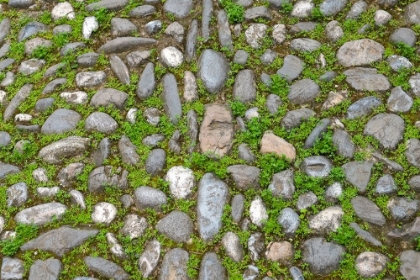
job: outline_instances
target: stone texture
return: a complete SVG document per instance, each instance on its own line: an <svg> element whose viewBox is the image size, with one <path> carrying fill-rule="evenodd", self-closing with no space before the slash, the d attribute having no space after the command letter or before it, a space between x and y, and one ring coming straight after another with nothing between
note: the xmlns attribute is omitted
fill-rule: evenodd
<svg viewBox="0 0 420 280"><path fill-rule="evenodd" d="M340 64L346 67L358 66L369 65L373 62L381 60L384 52L384 47L379 43L373 40L369 39L362 39L360 40L350 41L343 44L337 52L337 58Z"/></svg>
<svg viewBox="0 0 420 280"><path fill-rule="evenodd" d="M287 142L283 139L275 135L271 132L265 132L261 140L260 146L260 153L274 153L276 154L280 157L284 156L288 159L293 161L295 159L296 155L296 151L293 145Z"/></svg>

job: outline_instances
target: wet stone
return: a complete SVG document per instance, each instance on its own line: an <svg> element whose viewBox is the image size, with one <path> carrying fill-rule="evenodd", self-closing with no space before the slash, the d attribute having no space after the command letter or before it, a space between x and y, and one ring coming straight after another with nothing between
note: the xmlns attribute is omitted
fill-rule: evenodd
<svg viewBox="0 0 420 280"><path fill-rule="evenodd" d="M155 189L147 186L144 186L137 188L135 192L135 206L141 210L149 208L151 208L155 210L161 210L162 206L167 203L167 198L165 194L161 190Z"/></svg>
<svg viewBox="0 0 420 280"><path fill-rule="evenodd" d="M189 258L188 252L184 250L179 248L175 248L168 251L165 255L163 259L159 276L160 280L172 279L173 276L180 280L188 280L189 278L187 274L187 265Z"/></svg>
<svg viewBox="0 0 420 280"><path fill-rule="evenodd" d="M172 240L179 243L188 241L193 231L193 223L190 217L186 213L179 211L175 210L170 213L158 222L156 226L157 230Z"/></svg>
<svg viewBox="0 0 420 280"><path fill-rule="evenodd" d="M316 237L306 240L303 245L303 256L302 260L309 264L309 268L312 273L323 275L327 275L339 268L340 262L343 258L345 253L345 249L341 246L332 242L327 242L325 239Z"/></svg>
<svg viewBox="0 0 420 280"><path fill-rule="evenodd" d="M36 260L32 265L30 268L29 275L29 280L36 280L53 279L58 280L63 267L62 263L57 259L50 258L44 261L42 260Z"/></svg>
<svg viewBox="0 0 420 280"><path fill-rule="evenodd" d="M127 280L130 278L129 274L124 271L125 270L113 262L107 260L99 257L94 257L88 256L83 258L84 261L87 266L90 270L95 272L104 277L111 278L117 280Z"/></svg>
<svg viewBox="0 0 420 280"><path fill-rule="evenodd" d="M355 212L357 217L358 217L364 221L371 223L375 225L382 226L386 223L386 220L384 216L377 205L367 198L366 198L362 196L355 196L351 201L351 203Z"/></svg>

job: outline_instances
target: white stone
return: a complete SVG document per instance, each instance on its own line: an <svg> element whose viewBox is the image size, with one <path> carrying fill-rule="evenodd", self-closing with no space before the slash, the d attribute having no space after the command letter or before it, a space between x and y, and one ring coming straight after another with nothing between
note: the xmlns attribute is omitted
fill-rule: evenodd
<svg viewBox="0 0 420 280"><path fill-rule="evenodd" d="M105 202L100 202L94 206L94 210L91 216L92 220L96 223L100 223L109 224L113 221L116 216L117 212L117 209L113 204Z"/></svg>
<svg viewBox="0 0 420 280"><path fill-rule="evenodd" d="M169 184L170 190L172 195L177 199L181 199L185 198L189 196L193 189L195 184L195 180L193 172L191 169L180 166L175 166L170 168L166 174L165 179Z"/></svg>
<svg viewBox="0 0 420 280"><path fill-rule="evenodd" d="M72 203L79 205L81 209L86 209L86 207L83 194L79 191L75 190L72 190L68 193L70 194Z"/></svg>
<svg viewBox="0 0 420 280"><path fill-rule="evenodd" d="M154 239L154 240L149 241L146 245L145 249L139 259L138 264L139 270L141 271L142 275L144 278L148 278L153 271L156 267L158 263L160 255L160 246L161 248L159 241L158 241Z"/></svg>
<svg viewBox="0 0 420 280"><path fill-rule="evenodd" d="M0 105L5 105L5 104L7 100L7 93L5 91L1 90L0 91Z"/></svg>
<svg viewBox="0 0 420 280"><path fill-rule="evenodd" d="M75 92L62 92L60 95L60 97L66 100L66 102L73 104L83 104L87 102L88 100L88 96L86 92L82 91L77 91Z"/></svg>
<svg viewBox="0 0 420 280"><path fill-rule="evenodd" d="M75 14L72 5L68 2L61 2L63 3L59 3L52 9L51 14L52 18L55 20L56 20L67 17L67 19L73 20L75 18Z"/></svg>
<svg viewBox="0 0 420 280"><path fill-rule="evenodd" d="M5 222L5 221L3 217L1 215L0 217L0 232L1 234L4 228Z"/></svg>
<svg viewBox="0 0 420 280"><path fill-rule="evenodd" d="M379 26L384 25L385 25L392 19L392 15L386 11L384 10L377 10L374 16L375 24Z"/></svg>
<svg viewBox="0 0 420 280"><path fill-rule="evenodd" d="M267 25L259 23L255 23L257 24L251 24L249 28L245 31L245 35L247 43L252 47L256 49L260 47L260 42L266 35L267 27L268 29Z"/></svg>
<svg viewBox="0 0 420 280"><path fill-rule="evenodd" d="M43 168L36 168L32 173L33 178L38 182L48 182L48 178L46 172L47 171Z"/></svg>
<svg viewBox="0 0 420 280"><path fill-rule="evenodd" d="M260 227L264 225L268 218L268 216L265 205L260 197L255 198L251 203L249 213L250 211L250 218L252 222L256 225Z"/></svg>
<svg viewBox="0 0 420 280"><path fill-rule="evenodd" d="M126 258L127 256L124 251L122 247L118 242L118 241L115 236L115 235L109 232L106 235L107 241L110 246L111 246L110 250L112 254L118 258Z"/></svg>
<svg viewBox="0 0 420 280"><path fill-rule="evenodd" d="M161 55L162 63L167 66L170 67L176 67L180 66L183 62L183 55L181 51L176 48L172 46L165 48L161 51Z"/></svg>
<svg viewBox="0 0 420 280"><path fill-rule="evenodd" d="M256 107L255 107L248 109L245 113L245 119L248 121L252 119L253 118L259 118L258 108Z"/></svg>
<svg viewBox="0 0 420 280"><path fill-rule="evenodd" d="M47 187L39 187L37 188L37 192L38 196L43 197L52 197L56 195L60 189L58 189L60 188L56 186L51 188Z"/></svg>
<svg viewBox="0 0 420 280"><path fill-rule="evenodd" d="M305 1L300 1L295 4L291 13L292 16L300 18L304 18L310 16L313 8L314 8L315 4L311 1L303 0Z"/></svg>
<svg viewBox="0 0 420 280"><path fill-rule="evenodd" d="M138 110L137 108L130 108L128 112L127 111L126 120L132 124L134 124L136 121L136 117Z"/></svg>
<svg viewBox="0 0 420 280"><path fill-rule="evenodd" d="M99 25L97 20L95 16L85 17L83 24L83 36L85 39L89 39L91 35L94 31L98 30L99 26Z"/></svg>
<svg viewBox="0 0 420 280"><path fill-rule="evenodd" d="M188 101L192 101L198 99L197 86L196 79L193 73L189 71L185 71L184 76L184 91L183 95L185 100Z"/></svg>
<svg viewBox="0 0 420 280"><path fill-rule="evenodd" d="M275 40L277 44L281 44L282 43L286 40L286 36L287 32L286 27L284 24L277 24L273 26L272 36L274 40Z"/></svg>
<svg viewBox="0 0 420 280"><path fill-rule="evenodd" d="M341 224L341 220L344 214L344 212L341 207L337 206L333 206L327 208L320 212L312 218L309 222L309 227L314 230L318 232L328 232L332 231L334 232L339 228Z"/></svg>
<svg viewBox="0 0 420 280"><path fill-rule="evenodd" d="M326 192L326 196L337 199L342 195L343 191L343 189L341 183L337 182L336 182L327 188Z"/></svg>
<svg viewBox="0 0 420 280"><path fill-rule="evenodd" d="M32 116L28 114L24 114L20 113L15 116L15 122L26 122L31 121L33 117Z"/></svg>

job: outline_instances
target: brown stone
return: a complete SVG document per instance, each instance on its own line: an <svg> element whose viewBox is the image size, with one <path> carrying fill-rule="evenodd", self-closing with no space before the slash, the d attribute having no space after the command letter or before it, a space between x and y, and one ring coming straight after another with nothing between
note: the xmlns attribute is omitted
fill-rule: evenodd
<svg viewBox="0 0 420 280"><path fill-rule="evenodd" d="M234 129L233 131L232 116L231 112L226 106L219 104L212 104L207 106L202 124L201 124L199 137L200 147L202 153L207 153L212 156L217 157L221 157L229 153L233 143Z"/></svg>
<svg viewBox="0 0 420 280"><path fill-rule="evenodd" d="M293 245L289 242L285 241L283 242L274 242L270 243L267 247L266 256L267 260L276 261L278 261L284 263L288 263L292 261L293 259L294 254Z"/></svg>
<svg viewBox="0 0 420 280"><path fill-rule="evenodd" d="M294 160L296 156L296 151L293 145L289 143L283 139L275 135L271 132L265 132L262 138L261 143L260 153L274 153L280 156L280 158L283 154L287 159Z"/></svg>

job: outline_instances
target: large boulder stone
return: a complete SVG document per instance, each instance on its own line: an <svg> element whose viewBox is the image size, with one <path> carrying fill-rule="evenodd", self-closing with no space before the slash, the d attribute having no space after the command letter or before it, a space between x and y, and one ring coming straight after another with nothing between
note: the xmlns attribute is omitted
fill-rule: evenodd
<svg viewBox="0 0 420 280"><path fill-rule="evenodd" d="M303 253L302 260L309 264L310 271L315 274L323 275L327 275L339 268L340 262L343 258L345 253L345 249L340 245L331 242L327 242L326 240L322 238L317 237L306 240L303 245Z"/></svg>
<svg viewBox="0 0 420 280"><path fill-rule="evenodd" d="M206 108L203 121L200 128L199 138L200 144L200 148L203 153L209 153L210 156L220 157L228 154L233 144L233 135L234 133L232 119L232 113L226 106L217 104L213 104L206 106Z"/></svg>
<svg viewBox="0 0 420 280"><path fill-rule="evenodd" d="M397 145L403 138L405 127L405 122L400 116L393 114L382 113L375 116L369 120L364 129L364 134L372 136L377 139L384 148L389 149L396 149Z"/></svg>
<svg viewBox="0 0 420 280"><path fill-rule="evenodd" d="M350 41L343 44L338 51L336 55L339 63L345 67L369 65L374 62L381 60L384 52L384 47L379 43L373 40L369 39L362 39L360 40Z"/></svg>

